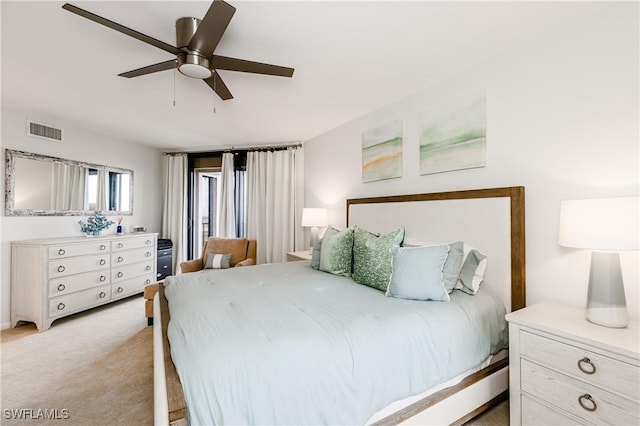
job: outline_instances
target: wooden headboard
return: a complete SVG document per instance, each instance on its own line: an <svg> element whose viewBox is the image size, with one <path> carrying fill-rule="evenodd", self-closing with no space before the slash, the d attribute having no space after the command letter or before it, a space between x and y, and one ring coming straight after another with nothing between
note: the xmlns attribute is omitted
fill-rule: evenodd
<svg viewBox="0 0 640 426"><path fill-rule="evenodd" d="M524 186L483 189L351 199L347 199L347 225L361 227L371 231L385 233L401 226L405 226L406 238L423 241L447 243L461 240L486 254L489 260L483 285L495 294L502 297L508 310L514 311L524 307L526 302L525 221Z"/></svg>

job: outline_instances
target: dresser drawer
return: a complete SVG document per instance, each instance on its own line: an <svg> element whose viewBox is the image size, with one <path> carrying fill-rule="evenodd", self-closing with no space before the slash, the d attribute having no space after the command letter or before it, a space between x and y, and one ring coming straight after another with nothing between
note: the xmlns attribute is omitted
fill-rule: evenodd
<svg viewBox="0 0 640 426"><path fill-rule="evenodd" d="M640 369L636 366L577 347L524 331L520 331L520 346L521 356L538 362L558 371L580 379L586 380L595 385L627 397L637 402L640 401Z"/></svg>
<svg viewBox="0 0 640 426"><path fill-rule="evenodd" d="M153 261L147 261L124 266L112 269L112 277L111 282L114 283L138 276L153 273Z"/></svg>
<svg viewBox="0 0 640 426"><path fill-rule="evenodd" d="M588 424L632 425L640 422L638 415L640 407L637 403L582 381L573 378L524 359L520 360L522 391L531 395L581 419Z"/></svg>
<svg viewBox="0 0 640 426"><path fill-rule="evenodd" d="M51 278L87 272L95 270L106 269L110 267L110 254L104 254L102 255L95 255L64 258L53 260L49 262L49 277Z"/></svg>
<svg viewBox="0 0 640 426"><path fill-rule="evenodd" d="M111 255L111 263L112 267L117 267L121 265L125 265L140 262L149 259L153 258L153 248L142 248L140 249L131 250L116 252Z"/></svg>
<svg viewBox="0 0 640 426"><path fill-rule="evenodd" d="M149 236L141 236L143 237L129 238L125 238L118 240L112 241L111 246L111 251L119 251L147 247L151 248L156 251L156 247L155 239Z"/></svg>
<svg viewBox="0 0 640 426"><path fill-rule="evenodd" d="M569 425L582 424L556 410L551 408L528 397L522 396L521 400L522 420L523 425L556 426L565 426Z"/></svg>
<svg viewBox="0 0 640 426"><path fill-rule="evenodd" d="M110 283L110 272L107 270L102 270L55 278L49 281L49 297L55 297L74 292Z"/></svg>
<svg viewBox="0 0 640 426"><path fill-rule="evenodd" d="M48 247L49 259L53 259L80 256L90 254L96 254L108 252L110 248L110 242L106 241L93 241L85 243L75 244L59 245Z"/></svg>
<svg viewBox="0 0 640 426"><path fill-rule="evenodd" d="M126 280L121 281L111 286L111 298L114 299L122 298L130 295L143 292L145 286L154 282L153 275L149 274L140 276Z"/></svg>
<svg viewBox="0 0 640 426"><path fill-rule="evenodd" d="M54 317L63 315L77 311L96 305L107 302L111 299L110 285L106 285L69 294L49 300L49 316Z"/></svg>

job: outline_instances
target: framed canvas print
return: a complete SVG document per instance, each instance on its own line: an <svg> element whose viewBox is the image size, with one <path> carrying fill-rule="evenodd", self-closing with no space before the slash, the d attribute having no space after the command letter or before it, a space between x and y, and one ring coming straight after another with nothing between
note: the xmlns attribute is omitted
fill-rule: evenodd
<svg viewBox="0 0 640 426"><path fill-rule="evenodd" d="M402 121L398 120L375 129L366 132L362 134L362 178L363 182L371 182L381 180L402 177L402 156L403 152L402 129Z"/></svg>
<svg viewBox="0 0 640 426"><path fill-rule="evenodd" d="M475 96L457 100L444 104L434 105L422 112L420 122L420 145L419 149L420 173L422 175L486 166L486 96L484 92Z"/></svg>

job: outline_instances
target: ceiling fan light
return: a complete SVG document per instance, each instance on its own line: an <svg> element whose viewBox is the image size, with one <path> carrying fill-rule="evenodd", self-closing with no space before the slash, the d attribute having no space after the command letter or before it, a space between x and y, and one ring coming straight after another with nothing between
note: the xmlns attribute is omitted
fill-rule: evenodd
<svg viewBox="0 0 640 426"><path fill-rule="evenodd" d="M208 59L195 54L187 54L178 56L178 70L184 75L193 78L206 79L212 76L212 72L210 69Z"/></svg>

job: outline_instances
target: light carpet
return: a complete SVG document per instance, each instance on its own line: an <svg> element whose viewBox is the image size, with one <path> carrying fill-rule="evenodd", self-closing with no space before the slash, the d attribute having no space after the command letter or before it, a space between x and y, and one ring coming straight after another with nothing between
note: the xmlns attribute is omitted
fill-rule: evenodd
<svg viewBox="0 0 640 426"><path fill-rule="evenodd" d="M0 394L2 410L0 424L8 425L153 425L152 328L147 326L144 314L144 300L140 295L55 321L49 331L38 332L32 323L2 331L0 348L1 364ZM508 403L504 402L469 422L465 426L509 425Z"/></svg>

